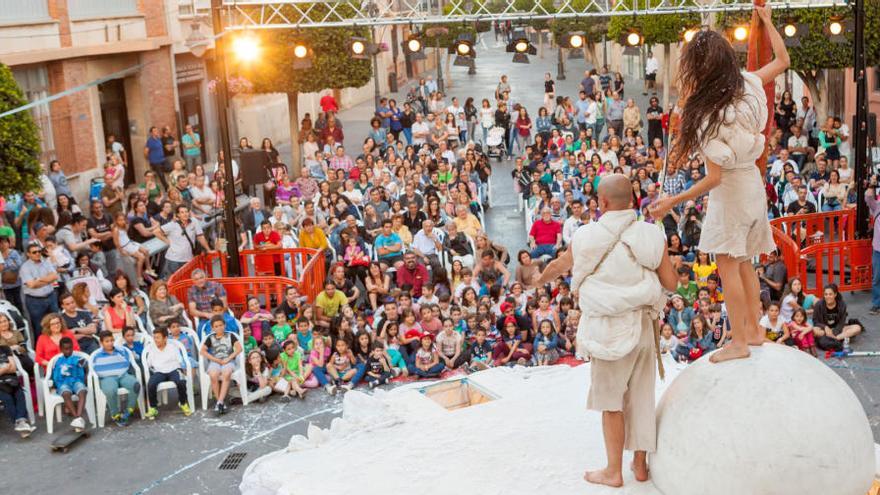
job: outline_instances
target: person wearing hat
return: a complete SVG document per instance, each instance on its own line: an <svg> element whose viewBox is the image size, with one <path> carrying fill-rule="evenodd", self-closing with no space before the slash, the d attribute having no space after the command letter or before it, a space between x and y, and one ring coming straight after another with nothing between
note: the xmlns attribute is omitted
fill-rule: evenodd
<svg viewBox="0 0 880 495"><path fill-rule="evenodd" d="M582 311L577 338L579 351L591 354L591 382L587 403L588 410L601 411L608 465L604 469L586 472L584 478L587 482L619 487L623 485L622 466L624 449L635 452L632 467L637 481L648 480L647 452L656 451L655 372L659 363L657 341L659 337L658 316L667 303L662 289L674 291L677 284L676 272L668 255L665 236L661 230L636 218L629 179L620 173L604 176L598 187L599 206L603 214L599 219L580 228L573 235L571 247L546 267L537 283L545 284L572 270L571 290L579 294L579 305Z"/></svg>

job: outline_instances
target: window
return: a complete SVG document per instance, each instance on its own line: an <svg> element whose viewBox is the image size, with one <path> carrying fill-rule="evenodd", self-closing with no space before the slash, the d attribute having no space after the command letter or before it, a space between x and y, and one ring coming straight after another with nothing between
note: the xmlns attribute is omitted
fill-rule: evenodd
<svg viewBox="0 0 880 495"><path fill-rule="evenodd" d="M877 67L873 68L873 91L876 92L880 92L880 67Z"/></svg>
<svg viewBox="0 0 880 495"><path fill-rule="evenodd" d="M20 0L0 0L0 24L12 24L43 20L50 20L48 9L48 0L31 0L24 2Z"/></svg>
<svg viewBox="0 0 880 495"><path fill-rule="evenodd" d="M184 18L189 18L197 16L210 16L210 0L178 0L179 4L179 17Z"/></svg>
<svg viewBox="0 0 880 495"><path fill-rule="evenodd" d="M124 15L136 15L139 13L137 9L137 0L68 0L68 6L71 18L75 19L92 18L101 18Z"/></svg>
<svg viewBox="0 0 880 495"><path fill-rule="evenodd" d="M48 73L45 66L32 66L24 68L13 68L13 75L24 94L25 99L29 102L37 101L49 96L49 88ZM39 130L41 143L41 160L47 161L55 156L55 152L49 104L44 103L34 107L29 110Z"/></svg>

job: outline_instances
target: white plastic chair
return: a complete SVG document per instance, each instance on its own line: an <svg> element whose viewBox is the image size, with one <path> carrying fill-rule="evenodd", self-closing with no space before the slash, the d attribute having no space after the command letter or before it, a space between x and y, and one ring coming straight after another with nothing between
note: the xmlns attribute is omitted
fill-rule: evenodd
<svg viewBox="0 0 880 495"><path fill-rule="evenodd" d="M191 410L195 411L194 384L192 373L192 367L185 348L181 343L173 339L169 339L166 344L176 348L184 365L187 388L187 401ZM160 383L157 387L158 399L160 404L150 404L148 394L147 397L147 403L148 407L157 407L160 405L168 404L168 390L176 390L176 385L171 381L167 381ZM151 372L148 364L148 357L157 350L154 342L150 342L143 351L142 360L144 364L144 382L145 386L149 383Z"/></svg>
<svg viewBox="0 0 880 495"><path fill-rule="evenodd" d="M39 379L38 386L42 388L42 393L44 401L44 409L47 425L47 432L51 435L54 431L54 426L57 409L62 405L64 401L60 394L57 394L51 377L53 369L61 354L58 354L50 360L46 368L46 377ZM87 376L86 383L90 397L87 398L87 402L85 408L87 416L94 429L95 425L95 418L96 416L95 405L93 398L95 390ZM89 362L89 356L81 351L73 351L74 355ZM75 402L79 400L78 395L73 395L72 400ZM58 418L59 420L64 416L58 411ZM38 363L34 368L39 368Z"/></svg>
<svg viewBox="0 0 880 495"><path fill-rule="evenodd" d="M149 297L146 293L139 289L134 292L137 296L141 297L144 302L146 322L145 329L150 335L155 328L149 315L150 305L150 301Z"/></svg>
<svg viewBox="0 0 880 495"><path fill-rule="evenodd" d="M205 338L199 344L199 355L198 360L200 393L203 410L207 410L208 406L209 398L212 394L211 381L210 377L206 371L210 361L202 355L201 351L204 341L209 337L206 334ZM250 398L247 392L245 370L245 353L242 351L236 358L237 369L232 373L232 379L235 385L230 387L230 392L237 389L244 405L248 405ZM241 342L241 334L236 335L240 344Z"/></svg>
<svg viewBox="0 0 880 495"><path fill-rule="evenodd" d="M30 352L33 352L34 348L34 338L28 318L19 311L17 307L16 307L6 300L0 300L0 313L7 317L10 322L13 331L21 331L25 339L25 345ZM21 325L17 323L21 321Z"/></svg>
<svg viewBox="0 0 880 495"><path fill-rule="evenodd" d="M35 424L35 415L31 391L29 374L23 367L17 356L13 354L12 357L16 367L16 373L20 379L23 389L23 393L26 403L26 407L30 423Z"/></svg>
<svg viewBox="0 0 880 495"><path fill-rule="evenodd" d="M93 357L102 350L99 349L89 356L89 372L88 374L95 400L97 423L98 427L104 428L107 410L107 397L103 392L100 386L100 379L94 371ZM136 363L133 353L128 349L118 345L116 348L121 350L127 354L136 378L140 385L139 389L137 402L141 418L144 418L145 409L144 388L142 376L140 368ZM128 391L123 388L118 388L118 395L127 395Z"/></svg>

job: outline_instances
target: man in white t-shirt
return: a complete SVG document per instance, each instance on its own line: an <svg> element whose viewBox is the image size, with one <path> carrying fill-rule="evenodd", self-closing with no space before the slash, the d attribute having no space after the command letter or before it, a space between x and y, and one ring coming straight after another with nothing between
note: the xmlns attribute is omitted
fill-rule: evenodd
<svg viewBox="0 0 880 495"><path fill-rule="evenodd" d="M580 199L576 199L571 202L571 214L563 223L562 235L563 241L565 245L570 245L573 236L576 230L580 227L581 217L583 213L583 203Z"/></svg>
<svg viewBox="0 0 880 495"><path fill-rule="evenodd" d="M422 116L420 113L416 113L415 117L415 121L412 125L412 144L417 149L426 143L430 132L430 128L427 122L424 121Z"/></svg>
<svg viewBox="0 0 880 495"><path fill-rule="evenodd" d="M809 146L809 141L807 136L803 134L799 125L793 125L791 128L792 135L788 139L787 144L787 148L792 159L797 163L799 167L803 167L809 153L813 151Z"/></svg>
<svg viewBox="0 0 880 495"><path fill-rule="evenodd" d="M155 229L156 237L169 245L165 257L165 262L162 273L162 278L165 279L175 272L194 257L194 250L197 242L207 252L213 252L205 239L201 226L191 218L189 209L184 205L177 205L175 220Z"/></svg>
<svg viewBox="0 0 880 495"><path fill-rule="evenodd" d="M652 52L648 52L645 68L645 90L642 95L647 95L649 90L656 95L656 79L659 68L659 62L654 56Z"/></svg>

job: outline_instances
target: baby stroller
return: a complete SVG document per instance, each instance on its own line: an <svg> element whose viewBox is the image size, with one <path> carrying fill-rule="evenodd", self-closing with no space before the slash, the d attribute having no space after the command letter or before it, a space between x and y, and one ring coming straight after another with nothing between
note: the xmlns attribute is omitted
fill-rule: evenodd
<svg viewBox="0 0 880 495"><path fill-rule="evenodd" d="M486 142L486 153L489 158L495 157L500 163L506 151L504 144L505 129L501 127L493 127L488 132Z"/></svg>

